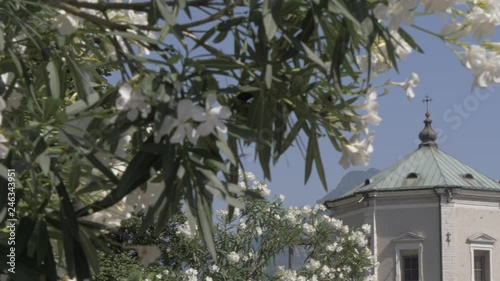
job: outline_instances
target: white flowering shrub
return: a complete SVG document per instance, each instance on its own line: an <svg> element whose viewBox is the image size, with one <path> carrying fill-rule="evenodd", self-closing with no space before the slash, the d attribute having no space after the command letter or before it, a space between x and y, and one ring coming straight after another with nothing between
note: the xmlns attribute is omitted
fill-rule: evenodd
<svg viewBox="0 0 500 281"><path fill-rule="evenodd" d="M483 87L500 82L500 48L498 43L485 40L500 24L500 2L496 0L377 0L363 1L345 0L327 1L311 0L215 1L157 0L135 1L109 0L0 0L0 186L7 191L7 169L16 170L16 213L8 212L7 196L0 196L0 223L13 216L19 220L16 231L25 235L18 242L18 268L31 268L19 280L58 280L57 268L62 268L79 280L86 280L99 270L94 243L102 242L101 235L116 228L133 212L145 212L144 230L156 222L159 230L176 213L180 202L184 202L190 225L197 225L212 256L217 256L211 206L214 197L221 198L234 207L242 208L244 204L236 198L257 194L238 185L238 171L248 146L252 147L266 179L271 179L271 165L296 143L305 153L305 180L309 179L314 166L323 186L327 186L318 137L328 137L334 149L342 154L340 166L366 165L374 148L372 127L382 122L378 112L379 89L391 86L399 87L411 100L421 79L413 72L406 81L389 81L381 85L373 85L372 78L393 69L413 52L423 50L406 30L417 15L440 14L445 21L443 30L426 30L417 25L415 29L440 38L457 54L471 74L473 87ZM0 234L0 255L5 256L9 250L5 228ZM477 40L470 44L468 35L473 35ZM0 269L7 274L5 262Z"/></svg>
<svg viewBox="0 0 500 281"><path fill-rule="evenodd" d="M182 261L182 268L166 268L169 274L162 274L161 278L151 279L154 274L136 280L150 279L155 281L166 280L329 280L371 280L370 271L376 264L367 244L367 236L370 232L370 225L364 225L359 229L352 229L335 218L331 218L323 205L284 208L283 203L284 196L280 195L268 200L246 196L240 199L245 203L245 209L232 209L232 215L226 210L218 210L217 215L217 222L214 227L214 238L217 254L214 260L204 244L199 230L191 228L187 222L178 227L177 234L180 239L175 247L183 247L184 251L179 251L177 260ZM291 269L275 264L277 255L287 253L290 247L304 247L304 263L300 266ZM265 194L268 189L265 183L252 180L249 188ZM166 269L158 269L160 273ZM253 174L246 174L253 178Z"/></svg>

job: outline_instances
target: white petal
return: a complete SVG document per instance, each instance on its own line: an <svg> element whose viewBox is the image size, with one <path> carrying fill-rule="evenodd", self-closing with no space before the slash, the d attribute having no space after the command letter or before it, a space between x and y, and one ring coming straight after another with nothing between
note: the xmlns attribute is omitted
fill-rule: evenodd
<svg viewBox="0 0 500 281"><path fill-rule="evenodd" d="M412 88L410 86L406 91L406 96L408 101L412 101L410 100L415 97L415 94Z"/></svg>
<svg viewBox="0 0 500 281"><path fill-rule="evenodd" d="M197 142L200 135L199 135L198 131L191 126L189 123L184 125L188 139L193 145L196 145Z"/></svg>
<svg viewBox="0 0 500 281"><path fill-rule="evenodd" d="M199 106L194 106L191 111L192 116L191 116L193 120L194 120L198 122L203 122L207 120L207 117L205 111Z"/></svg>
<svg viewBox="0 0 500 281"><path fill-rule="evenodd" d="M6 108L6 104L3 98L1 96L0 99L0 111L2 111Z"/></svg>
<svg viewBox="0 0 500 281"><path fill-rule="evenodd" d="M193 102L189 99L182 99L184 100L180 100L177 106L177 117L180 123L183 123L190 119L192 116Z"/></svg>
<svg viewBox="0 0 500 281"><path fill-rule="evenodd" d="M214 94L209 94L206 99L206 105L210 106L217 101L217 96Z"/></svg>
<svg viewBox="0 0 500 281"><path fill-rule="evenodd" d="M127 99L130 99L132 91L132 87L127 83L122 84L119 89L119 94L123 97Z"/></svg>
<svg viewBox="0 0 500 281"><path fill-rule="evenodd" d="M159 130L156 131L155 136L155 142L158 143L163 136L169 134L171 134L170 133L174 127L174 119L170 116L166 116L163 120L163 121L159 129Z"/></svg>
<svg viewBox="0 0 500 281"><path fill-rule="evenodd" d="M170 143L181 143L185 137L186 133L186 132L183 126L178 126L176 130L173 135L172 135L170 139Z"/></svg>
<svg viewBox="0 0 500 281"><path fill-rule="evenodd" d="M211 109L210 112L212 114L218 118L221 119L227 119L231 116L231 112L229 108L221 105L222 106L218 106Z"/></svg>
<svg viewBox="0 0 500 281"><path fill-rule="evenodd" d="M2 144L0 144L0 157L1 159L5 159L7 156L9 152L9 148L6 146Z"/></svg>
<svg viewBox="0 0 500 281"><path fill-rule="evenodd" d="M342 167L342 168L346 169L349 168L350 164L349 157L344 153L339 161L339 163Z"/></svg>
<svg viewBox="0 0 500 281"><path fill-rule="evenodd" d="M127 114L127 118L131 121L135 121L137 118L139 114L139 111L135 108L133 108L129 110Z"/></svg>
<svg viewBox="0 0 500 281"><path fill-rule="evenodd" d="M214 122L216 127L219 131L223 133L227 133L227 128L226 124L225 124L219 120L215 120L215 122Z"/></svg>
<svg viewBox="0 0 500 281"><path fill-rule="evenodd" d="M212 134L214 130L214 125L212 122L208 121L201 124L197 127L197 130L201 136L206 136Z"/></svg>

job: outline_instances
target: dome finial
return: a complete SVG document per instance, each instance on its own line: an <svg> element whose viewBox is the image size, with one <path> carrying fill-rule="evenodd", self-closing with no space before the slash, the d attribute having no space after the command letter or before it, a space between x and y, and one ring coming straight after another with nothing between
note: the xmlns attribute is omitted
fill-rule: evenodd
<svg viewBox="0 0 500 281"><path fill-rule="evenodd" d="M429 103L432 102L432 98L427 95L426 95L422 101L422 102L426 103L426 109L427 109L425 114L426 118L424 121L425 127L424 125L424 129L420 132L419 137L421 141L419 148L424 147L437 147L437 144L434 142L437 138L437 134L433 129L431 125L432 121L430 118L430 114L428 109L429 107Z"/></svg>

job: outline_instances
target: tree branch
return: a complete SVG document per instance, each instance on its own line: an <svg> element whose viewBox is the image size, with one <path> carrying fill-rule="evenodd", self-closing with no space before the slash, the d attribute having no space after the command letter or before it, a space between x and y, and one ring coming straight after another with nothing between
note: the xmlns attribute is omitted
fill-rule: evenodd
<svg viewBox="0 0 500 281"><path fill-rule="evenodd" d="M81 1L71 1L65 0L63 1L59 1L79 8L83 8L97 10L101 11L112 10L123 10L145 11L149 10L152 1L146 2L118 3L96 3ZM195 0L191 1L187 1L187 6L226 6L227 4L220 2L214 2L206 0ZM168 5L173 6L177 3L173 1L164 1Z"/></svg>

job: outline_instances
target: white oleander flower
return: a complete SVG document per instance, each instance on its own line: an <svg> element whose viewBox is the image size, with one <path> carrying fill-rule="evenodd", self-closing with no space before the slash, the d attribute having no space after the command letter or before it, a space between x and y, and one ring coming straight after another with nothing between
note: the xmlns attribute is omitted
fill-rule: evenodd
<svg viewBox="0 0 500 281"><path fill-rule="evenodd" d="M136 246L132 246L132 248L135 248L139 257L141 264L145 267L154 262L161 256L161 252L159 247L155 245L148 245L144 246L140 245L134 245Z"/></svg>
<svg viewBox="0 0 500 281"><path fill-rule="evenodd" d="M317 213L325 211L326 209L325 205L321 204L316 204L313 208L313 214L317 214Z"/></svg>
<svg viewBox="0 0 500 281"><path fill-rule="evenodd" d="M197 275L198 277L198 271L196 269L188 268L184 273L184 280L187 281L198 281Z"/></svg>
<svg viewBox="0 0 500 281"><path fill-rule="evenodd" d="M361 141L359 139L359 135L355 134L350 140L348 144L343 144L342 149L342 156L339 163L345 170L351 165L368 165L370 159L370 155L373 151L372 141L374 137L373 132L369 137Z"/></svg>
<svg viewBox="0 0 500 281"><path fill-rule="evenodd" d="M449 24L443 27L442 31L441 29L441 34L443 35L448 39L455 40L459 39L468 35L470 28L470 26L468 26L461 22L458 22L454 20L451 20L453 21Z"/></svg>
<svg viewBox="0 0 500 281"><path fill-rule="evenodd" d="M240 259L240 255L237 253L233 251L234 252L230 252L227 257L229 262L229 263L233 264L237 263Z"/></svg>
<svg viewBox="0 0 500 281"><path fill-rule="evenodd" d="M281 281L296 281L297 279L297 272L293 270L289 269L285 270L283 267L279 272L277 269L278 280Z"/></svg>
<svg viewBox="0 0 500 281"><path fill-rule="evenodd" d="M225 106L219 105L214 107L212 106L216 101L216 94L211 94L207 96L204 111L196 111L192 117L194 121L202 122L197 128L197 130L201 136L206 136L215 133L215 129L223 133L227 133L227 127L224 122L231 116L231 112L229 108Z"/></svg>
<svg viewBox="0 0 500 281"><path fill-rule="evenodd" d="M302 227L303 230L306 234L311 235L317 230L311 225L307 223L304 223Z"/></svg>
<svg viewBox="0 0 500 281"><path fill-rule="evenodd" d="M6 111L12 111L19 108L20 107L22 103L23 96L24 95L19 92L14 90L9 96L7 99L6 104Z"/></svg>
<svg viewBox="0 0 500 281"><path fill-rule="evenodd" d="M433 12L444 13L451 7L455 4L463 4L468 0L420 0L421 4L424 5L426 10L429 11Z"/></svg>
<svg viewBox="0 0 500 281"><path fill-rule="evenodd" d="M476 45L472 45L469 50L466 57L465 62L465 66L470 69L473 74L475 78L474 85L481 87L486 87L490 84L495 83L500 83L500 55L493 51L489 51L482 47Z"/></svg>
<svg viewBox="0 0 500 281"><path fill-rule="evenodd" d="M119 110L128 110L127 117L130 121L135 121L141 112L141 118L146 118L151 111L151 107L146 101L146 97L138 90L133 90L129 84L126 83L119 87L119 91L120 97L116 101L116 108Z"/></svg>
<svg viewBox="0 0 500 281"><path fill-rule="evenodd" d="M326 250L331 252L335 252L337 246L335 242L334 244L330 244L326 246Z"/></svg>
<svg viewBox="0 0 500 281"><path fill-rule="evenodd" d="M261 227L257 226L255 229L257 234L257 236L261 236L263 233L263 231Z"/></svg>
<svg viewBox="0 0 500 281"><path fill-rule="evenodd" d="M417 86L420 82L419 76L415 73L411 73L410 77L406 80L403 82L391 82L391 84L401 87L406 91L406 96L408 101L411 101L415 96L415 94L413 88Z"/></svg>
<svg viewBox="0 0 500 281"><path fill-rule="evenodd" d="M196 231L193 232L190 227L189 223L187 221L185 222L179 226L176 232L177 235L181 235L187 238L188 239L192 239L195 235L195 233Z"/></svg>
<svg viewBox="0 0 500 281"><path fill-rule="evenodd" d="M216 213L217 217L221 218L222 219L227 217L228 215L228 210L224 209L219 209L221 210L217 210Z"/></svg>
<svg viewBox="0 0 500 281"><path fill-rule="evenodd" d="M314 271L320 268L321 264L320 262L314 259L310 259L306 265L305 264L305 268L311 271Z"/></svg>
<svg viewBox="0 0 500 281"><path fill-rule="evenodd" d="M53 18L51 27L52 29L56 29L59 34L64 36L69 35L75 32L78 28L80 22L80 18L76 16L71 14L67 14L64 10L59 10L59 14L54 18Z"/></svg>
<svg viewBox="0 0 500 281"><path fill-rule="evenodd" d="M393 67L391 60L389 58L387 51L387 45L385 41L381 39L377 39L370 52L371 56L370 57L371 67L375 74L380 73L387 71ZM405 59L412 51L411 46L403 39L401 37L397 31L391 31L391 42L394 47L394 52L396 56L399 60ZM368 72L368 55L362 55L356 57L356 61L359 67L361 72Z"/></svg>
<svg viewBox="0 0 500 281"><path fill-rule="evenodd" d="M388 0L388 5L383 4L381 3L377 5L373 11L376 18L380 20L386 20L390 30L397 30L402 23L408 24L412 24L414 16L413 11L418 5L418 0Z"/></svg>
<svg viewBox="0 0 500 281"><path fill-rule="evenodd" d="M11 91L11 92L7 99L5 107L0 109L0 110L4 110L11 111L20 107L23 96L23 95L15 89L19 86L17 84L13 85L12 84L13 79L14 81L15 75L13 72L8 72L1 75L1 79L3 83L6 87L14 87Z"/></svg>
<svg viewBox="0 0 500 281"><path fill-rule="evenodd" d="M194 145L196 144L199 137L199 133L192 125L189 121L194 114L198 114L198 112L202 110L199 106L193 104L192 100L184 99L179 101L177 105L177 119L173 119L173 124L172 122L171 128L177 128L173 134L170 139L170 143L180 143L187 137L190 142Z"/></svg>
<svg viewBox="0 0 500 281"><path fill-rule="evenodd" d="M267 188L267 184L266 184L262 182L257 182L254 187L255 190L259 192L259 193L265 197L269 196L270 192L271 192L270 189Z"/></svg>
<svg viewBox="0 0 500 281"><path fill-rule="evenodd" d="M366 234L370 234L371 232L371 225L367 224L363 224L361 228L362 228L363 232Z"/></svg>
<svg viewBox="0 0 500 281"><path fill-rule="evenodd" d="M280 194L276 196L277 201L282 202L285 200L285 196L282 194Z"/></svg>
<svg viewBox="0 0 500 281"><path fill-rule="evenodd" d="M496 26L500 24L500 2L496 0L484 0L478 2L473 8L471 12L469 12L465 18L465 21L470 25L471 31L478 40L482 39L485 36L491 36L495 34Z"/></svg>
<svg viewBox="0 0 500 281"><path fill-rule="evenodd" d="M373 88L369 88L365 97L365 101L358 107L361 109L366 111L366 115L355 116L354 120L356 123L356 132L362 132L368 136L369 131L368 124L379 125L382 119L378 116L378 111L377 92Z"/></svg>
<svg viewBox="0 0 500 281"><path fill-rule="evenodd" d="M210 271L210 272L214 273L218 273L220 269L217 265L213 264L215 265L211 265L209 269Z"/></svg>

